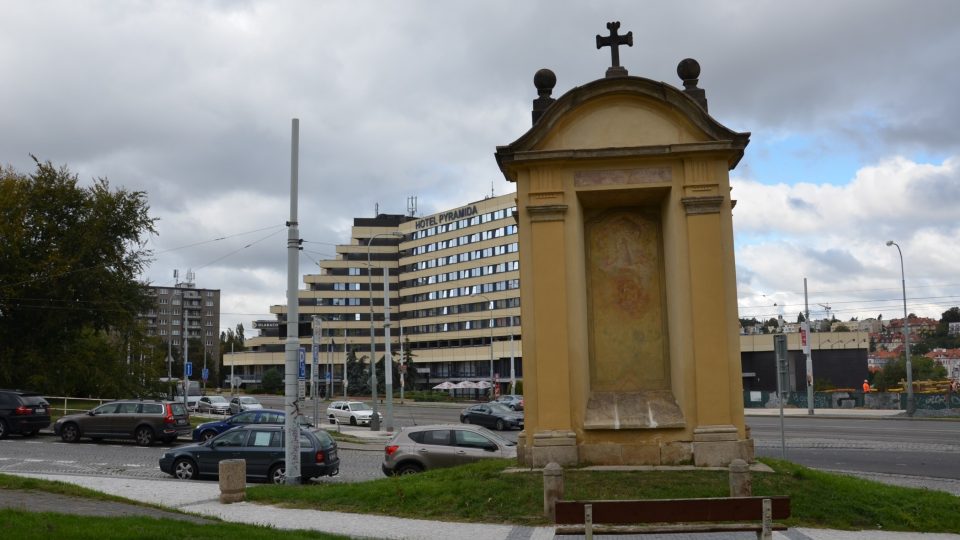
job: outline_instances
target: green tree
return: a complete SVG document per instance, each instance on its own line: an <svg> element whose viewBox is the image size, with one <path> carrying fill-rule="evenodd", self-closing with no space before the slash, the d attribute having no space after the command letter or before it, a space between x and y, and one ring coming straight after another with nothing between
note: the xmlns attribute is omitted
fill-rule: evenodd
<svg viewBox="0 0 960 540"><path fill-rule="evenodd" d="M137 316L151 305L145 286L136 280L149 261L150 253L144 246L149 235L156 233L144 192L112 189L106 179L95 179L90 187L81 186L75 173L35 159L36 170L26 175L9 168L0 168L0 350L0 387L21 387L58 395L73 393L82 395L108 391L106 380L123 381L114 388L116 395L147 392L155 383L145 377L161 370L164 353L145 336ZM153 364L159 356L160 366L137 367L145 362ZM133 350L143 353L132 359Z"/></svg>
<svg viewBox="0 0 960 540"><path fill-rule="evenodd" d="M905 361L902 357L889 363L875 375L874 380L878 390L885 391L889 388L899 386L901 380L906 380L906 366ZM911 369L913 381L924 380L936 380L946 378L946 369L932 359L921 356L911 356Z"/></svg>
<svg viewBox="0 0 960 540"><path fill-rule="evenodd" d="M406 388L415 391L418 380L418 374L416 368L414 359L417 355L414 353L408 336L404 336L404 348L401 361L405 369L404 383Z"/></svg>
<svg viewBox="0 0 960 540"><path fill-rule="evenodd" d="M346 360L347 382L347 390L350 395L357 396L370 394L369 375L369 371L364 364L365 356L357 357L355 349L350 349L347 354Z"/></svg>
<svg viewBox="0 0 960 540"><path fill-rule="evenodd" d="M806 319L804 316L803 312L799 312L798 315L797 319L797 323L801 323L806 321Z"/></svg>
<svg viewBox="0 0 960 540"><path fill-rule="evenodd" d="M845 324L838 324L834 331L837 332L848 332L850 331L849 327Z"/></svg>
<svg viewBox="0 0 960 540"><path fill-rule="evenodd" d="M261 380L261 386L264 392L272 394L278 393L284 385L284 376L278 368L271 368L265 371L264 370Z"/></svg>

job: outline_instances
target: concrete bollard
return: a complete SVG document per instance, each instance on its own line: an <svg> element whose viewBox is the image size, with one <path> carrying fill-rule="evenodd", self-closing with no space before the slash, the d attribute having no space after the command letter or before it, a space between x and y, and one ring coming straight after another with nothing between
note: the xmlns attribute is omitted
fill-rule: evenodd
<svg viewBox="0 0 960 540"><path fill-rule="evenodd" d="M564 487L563 468L555 462L550 462L543 468L543 476L544 496L543 500L544 506L544 514L551 522L555 521L556 514L555 507L555 503L563 498Z"/></svg>
<svg viewBox="0 0 960 540"><path fill-rule="evenodd" d="M242 459L227 459L219 462L219 472L220 502L226 504L237 502L245 501L246 470L246 462Z"/></svg>
<svg viewBox="0 0 960 540"><path fill-rule="evenodd" d="M748 497L752 495L752 481L749 466L746 461L739 459L734 459L729 466L729 488L731 497Z"/></svg>

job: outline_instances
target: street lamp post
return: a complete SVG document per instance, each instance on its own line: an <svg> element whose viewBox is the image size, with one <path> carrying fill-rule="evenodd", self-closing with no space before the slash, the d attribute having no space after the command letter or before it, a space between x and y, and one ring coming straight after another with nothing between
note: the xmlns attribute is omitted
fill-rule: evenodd
<svg viewBox="0 0 960 540"><path fill-rule="evenodd" d="M905 363L907 382L907 416L913 416L915 409L912 378L912 368L910 347L909 324L906 299L905 280L904 264L902 252L900 246L895 242L890 240L886 242L886 246L896 246L900 257L901 267L904 314L903 328L905 351Z"/></svg>
<svg viewBox="0 0 960 540"><path fill-rule="evenodd" d="M370 367L371 373L370 377L371 385L373 414L371 418L370 427L371 431L380 431L380 422L377 402L378 396L377 384L378 385L375 367L375 337L374 316L372 286L372 274L373 270L371 258L371 252L370 248L374 239L381 236L387 236L402 237L402 234L398 232L375 233L368 239L367 250L368 262L367 266L368 270L369 316L370 320ZM387 399L393 399L388 394Z"/></svg>
<svg viewBox="0 0 960 540"><path fill-rule="evenodd" d="M488 297L481 293L473 293L473 296L478 296L484 298L487 302L490 318L488 325L490 330L489 359L489 370L491 399L493 398L494 392L494 379L493 356L493 302Z"/></svg>

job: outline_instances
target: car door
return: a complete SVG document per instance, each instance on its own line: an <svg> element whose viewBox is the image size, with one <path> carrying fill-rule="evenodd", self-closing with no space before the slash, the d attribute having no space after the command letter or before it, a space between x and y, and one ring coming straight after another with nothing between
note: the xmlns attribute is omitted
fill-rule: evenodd
<svg viewBox="0 0 960 540"><path fill-rule="evenodd" d="M253 428L248 430L250 434L247 439L246 443L240 453L240 457L246 461L246 472L248 477L257 478L263 478L267 476L270 467L284 452L282 441L282 430L274 429L263 429Z"/></svg>
<svg viewBox="0 0 960 540"><path fill-rule="evenodd" d="M206 451L197 453L197 458L199 470L202 474L208 474L217 475L219 471L219 462L226 459L237 459L239 458L247 437L248 431L242 429L227 432L210 441Z"/></svg>
<svg viewBox="0 0 960 540"><path fill-rule="evenodd" d="M474 462L480 459L495 457L500 457L499 446L492 440L478 433L468 430L453 430L453 443L455 447L455 459L457 465Z"/></svg>
<svg viewBox="0 0 960 540"><path fill-rule="evenodd" d="M136 402L120 402L115 413L111 415L109 421L110 431L113 435L121 437L128 437L132 435L137 423L139 419L138 410L140 404Z"/></svg>
<svg viewBox="0 0 960 540"><path fill-rule="evenodd" d="M458 464L456 457L456 449L453 445L450 429L440 429L438 430L428 430L413 434L411 438L416 444L415 450L427 469L450 467Z"/></svg>
<svg viewBox="0 0 960 540"><path fill-rule="evenodd" d="M473 424L484 426L491 427L495 424L496 419L491 416L491 411L489 407L485 405L478 405L471 408L469 412L470 422Z"/></svg>
<svg viewBox="0 0 960 540"><path fill-rule="evenodd" d="M81 430L85 436L103 436L111 434L111 428L110 423L120 403L113 402L102 405L89 412L93 413L81 419Z"/></svg>

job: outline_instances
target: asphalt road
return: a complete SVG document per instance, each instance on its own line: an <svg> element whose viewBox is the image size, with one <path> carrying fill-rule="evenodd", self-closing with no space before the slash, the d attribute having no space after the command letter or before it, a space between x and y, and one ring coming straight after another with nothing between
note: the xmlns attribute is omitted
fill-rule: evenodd
<svg viewBox="0 0 960 540"><path fill-rule="evenodd" d="M787 417L785 422L786 458L819 469L927 477L960 480L960 422L914 419L872 419L808 417ZM171 445L156 445L146 448L124 441L95 443L87 440L73 444L64 443L50 434L43 434L29 440L15 435L0 441L0 472L26 472L150 478L164 478L157 465L159 457ZM344 444L341 448L341 475L323 482L351 482L380 478L381 446L373 444L366 448ZM395 426L403 426L458 422L462 407L396 403ZM781 457L780 422L778 417L747 417L758 456ZM518 431L507 431L500 434L515 441Z"/></svg>
<svg viewBox="0 0 960 540"><path fill-rule="evenodd" d="M817 469L862 472L953 479L960 479L960 421L908 419L879 419L786 417L784 421L785 458ZM758 456L781 457L780 421L778 417L747 417Z"/></svg>

